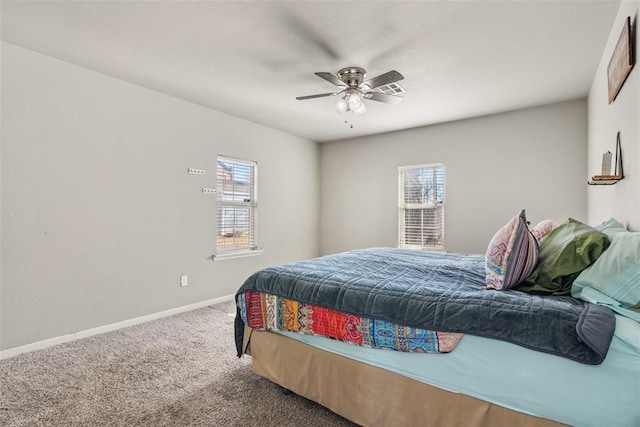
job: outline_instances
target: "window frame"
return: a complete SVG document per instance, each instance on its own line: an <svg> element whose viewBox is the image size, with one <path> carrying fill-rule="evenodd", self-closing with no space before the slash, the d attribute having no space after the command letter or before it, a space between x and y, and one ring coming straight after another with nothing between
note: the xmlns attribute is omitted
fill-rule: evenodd
<svg viewBox="0 0 640 427"><path fill-rule="evenodd" d="M427 250L445 251L445 215L446 195L445 186L446 182L445 175L445 166L444 162L433 163L403 166L398 167L398 247L403 248ZM411 242L407 244L406 233L406 217L407 209L425 209L428 208L436 208L436 215L440 216L438 232L437 244L418 244ZM434 196L434 202L406 203L405 184L406 171L422 170L426 169L434 169L434 174L439 174L438 169L441 169L442 178L441 187L441 192L437 187ZM425 225L420 226L421 233L424 233ZM438 193L440 193L442 200L439 200ZM437 183L439 181L437 175L435 177ZM437 212L438 208L441 212Z"/></svg>
<svg viewBox="0 0 640 427"><path fill-rule="evenodd" d="M256 161L244 159L223 155L217 155L216 160L216 248L213 256L214 260L230 259L261 254L262 250L258 246L258 165ZM220 170L220 161L245 165L249 167L249 180L250 184L249 193L249 201L222 200L222 197L224 189L221 185ZM225 247L220 245L220 238L221 218L226 218L225 208L239 208L248 208L248 216L247 225L249 229L247 239L247 245ZM233 215L232 235L237 233L236 216L235 211ZM238 194L235 190L232 194L234 196Z"/></svg>

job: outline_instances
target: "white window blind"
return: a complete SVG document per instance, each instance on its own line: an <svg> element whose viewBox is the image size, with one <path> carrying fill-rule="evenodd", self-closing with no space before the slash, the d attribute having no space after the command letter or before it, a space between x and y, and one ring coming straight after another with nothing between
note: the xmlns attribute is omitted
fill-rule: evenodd
<svg viewBox="0 0 640 427"><path fill-rule="evenodd" d="M218 156L217 161L217 250L218 254L236 251L257 250L257 199L256 184L257 166L256 162Z"/></svg>
<svg viewBox="0 0 640 427"><path fill-rule="evenodd" d="M434 164L399 167L399 247L427 249L444 249L444 209L445 205L444 164Z"/></svg>

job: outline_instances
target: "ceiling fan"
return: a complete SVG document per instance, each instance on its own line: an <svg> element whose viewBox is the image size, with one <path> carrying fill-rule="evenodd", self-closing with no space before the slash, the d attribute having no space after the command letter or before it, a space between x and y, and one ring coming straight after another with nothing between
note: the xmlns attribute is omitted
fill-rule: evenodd
<svg viewBox="0 0 640 427"><path fill-rule="evenodd" d="M395 70L390 71L370 79L364 80L366 76L366 72L363 68L352 66L340 69L336 75L326 72L315 72L316 75L333 84L339 87L340 91L298 97L295 99L302 100L331 96L342 95L336 104L336 108L339 113L344 113L350 111L357 115L365 112L364 100L371 100L396 105L404 99L397 95L407 92L404 88L397 83L404 78L402 74Z"/></svg>

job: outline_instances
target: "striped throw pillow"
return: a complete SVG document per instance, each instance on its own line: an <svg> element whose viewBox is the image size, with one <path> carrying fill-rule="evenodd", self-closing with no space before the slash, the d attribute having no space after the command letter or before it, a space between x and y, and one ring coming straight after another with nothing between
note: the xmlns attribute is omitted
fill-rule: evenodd
<svg viewBox="0 0 640 427"><path fill-rule="evenodd" d="M513 218L494 235L487 249L485 260L486 280L488 288L500 290L511 288L524 281L534 268L538 260L539 252L537 240L528 229L525 213L523 209L520 214Z"/></svg>

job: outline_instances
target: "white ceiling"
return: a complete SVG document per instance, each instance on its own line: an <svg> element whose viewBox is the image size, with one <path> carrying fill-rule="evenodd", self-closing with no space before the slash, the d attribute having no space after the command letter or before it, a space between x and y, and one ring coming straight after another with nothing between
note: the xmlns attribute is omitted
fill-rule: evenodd
<svg viewBox="0 0 640 427"><path fill-rule="evenodd" d="M620 2L609 0L531 1L259 1L139 2L92 1L38 2L2 0L1 7L2 40L198 104L315 141L327 141L403 129L583 97L587 95ZM369 78L395 68L406 77L401 83L408 91L402 104L393 106L367 100L368 113L354 118L354 128L344 125L344 118L334 110L336 97L298 101L294 97L332 91L336 87L312 74L317 71L336 72L347 65L365 67Z"/></svg>

